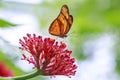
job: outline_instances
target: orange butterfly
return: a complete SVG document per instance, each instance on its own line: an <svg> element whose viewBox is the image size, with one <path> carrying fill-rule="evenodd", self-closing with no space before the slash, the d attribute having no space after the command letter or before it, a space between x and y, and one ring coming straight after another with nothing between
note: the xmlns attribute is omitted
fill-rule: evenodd
<svg viewBox="0 0 120 80"><path fill-rule="evenodd" d="M60 12L58 16L51 24L49 28L49 32L52 36L53 35L57 36L61 38L67 37L67 34L69 31L73 22L73 18L72 15L69 15L69 10L67 5L63 5Z"/></svg>

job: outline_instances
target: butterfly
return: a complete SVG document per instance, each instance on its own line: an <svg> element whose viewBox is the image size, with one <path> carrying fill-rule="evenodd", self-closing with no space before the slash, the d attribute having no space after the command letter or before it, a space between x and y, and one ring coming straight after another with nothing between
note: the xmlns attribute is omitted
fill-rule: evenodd
<svg viewBox="0 0 120 80"><path fill-rule="evenodd" d="M73 18L72 15L69 14L69 9L67 5L63 5L61 8L61 10L58 16L51 24L49 28L49 33L52 35L57 36L61 38L67 37L67 34L69 31L73 22Z"/></svg>

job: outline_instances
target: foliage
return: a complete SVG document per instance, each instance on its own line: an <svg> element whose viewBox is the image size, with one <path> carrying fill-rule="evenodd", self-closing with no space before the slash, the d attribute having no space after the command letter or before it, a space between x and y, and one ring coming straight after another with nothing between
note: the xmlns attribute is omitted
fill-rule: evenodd
<svg viewBox="0 0 120 80"><path fill-rule="evenodd" d="M0 26L1 28L13 26L17 26L18 25L14 24L2 19L0 19Z"/></svg>
<svg viewBox="0 0 120 80"><path fill-rule="evenodd" d="M113 55L113 59L114 57L116 61L116 66L115 70L120 76L120 58L119 60L120 54L120 50L119 52L120 44L120 4L119 6L120 0L73 0L52 0L52 2L49 2L49 0L39 3L35 4L24 3L8 2L7 3L3 1L3 2L0 4L5 5L1 7L0 10L10 10L14 12L16 11L19 12L24 13L28 13L34 16L37 22L39 28L39 32L43 32L43 34L48 34L48 28L53 20L56 18L59 13L60 9L63 4L67 4L69 6L70 10L69 12L73 15L74 21L73 19L73 24L69 33L74 32L71 37L66 38L69 40L70 44L70 48L72 48L74 53L73 56L75 56L79 62L80 61L87 59L92 54L88 55L85 54L83 45L84 45L86 41L93 40L97 39L99 35L106 34L112 34L112 37L114 34L117 38L118 39L113 39L115 44L112 49L113 49L115 57ZM9 20L1 19L0 20L0 28L8 28L12 26L18 26L16 24L9 22L7 21ZM20 75L21 74L21 70L12 65L14 64L9 60L7 60L6 63L11 65L8 65L13 67L10 67L16 71L16 75ZM2 57L4 61L5 59L6 61L7 57L1 53L0 58L1 61ZM76 36L73 35L75 34ZM15 28L17 27L13 27Z"/></svg>

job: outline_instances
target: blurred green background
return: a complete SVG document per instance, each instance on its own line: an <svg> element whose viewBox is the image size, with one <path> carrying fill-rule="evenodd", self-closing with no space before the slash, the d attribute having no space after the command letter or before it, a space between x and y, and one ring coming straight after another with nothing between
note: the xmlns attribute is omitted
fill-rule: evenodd
<svg viewBox="0 0 120 80"><path fill-rule="evenodd" d="M15 75L16 76L25 74L33 71L31 66L26 62L21 62L20 57L21 59L21 53L22 53L19 49L19 39L26 35L26 33L31 33L31 34L35 33L41 35L45 37L53 37L48 33L48 29L53 20L57 17L60 11L62 5L66 4L68 5L70 14L73 15L74 20L70 32L69 31L68 36L65 40L65 41L68 45L68 49L71 49L73 52L72 56L76 58L76 63L78 66L77 72L75 76L71 78L67 78L62 76L56 76L56 78L51 78L43 76L39 76L28 80L120 80L119 78L120 74L120 40L120 0L41 0L27 0L29 1L21 0L1 0L0 3L0 61L2 61L6 63L8 67L14 71Z"/></svg>

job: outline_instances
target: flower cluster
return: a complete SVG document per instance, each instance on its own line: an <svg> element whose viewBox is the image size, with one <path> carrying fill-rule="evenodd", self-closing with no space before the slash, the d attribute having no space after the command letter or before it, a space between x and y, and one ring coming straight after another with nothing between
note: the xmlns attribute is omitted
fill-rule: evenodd
<svg viewBox="0 0 120 80"><path fill-rule="evenodd" d="M27 34L27 37L23 37L23 40L20 39L19 42L21 45L20 49L25 50L31 54L31 55L29 58L27 55L23 54L23 58L21 59L25 60L29 61L28 62L33 64L37 69L41 70L43 75L50 75L52 76L57 75L61 75L70 76L68 77L75 75L76 70L77 66L74 64L75 60L75 59L70 56L72 52L72 51L66 49L66 44L61 42L59 43L54 40L55 39L48 38L42 39L42 36L36 36L35 34L31 35L32 34Z"/></svg>
<svg viewBox="0 0 120 80"><path fill-rule="evenodd" d="M13 76L13 72L4 64L6 63L0 62L0 77L9 77Z"/></svg>

